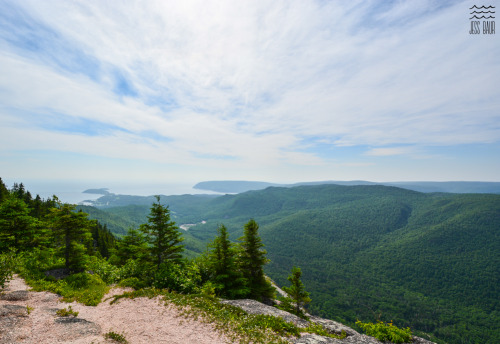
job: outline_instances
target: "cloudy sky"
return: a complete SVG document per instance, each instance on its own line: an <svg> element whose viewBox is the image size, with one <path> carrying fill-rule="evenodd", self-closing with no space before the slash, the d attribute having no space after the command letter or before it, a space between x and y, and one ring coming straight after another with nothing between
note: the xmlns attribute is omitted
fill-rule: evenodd
<svg viewBox="0 0 500 344"><path fill-rule="evenodd" d="M500 181L500 32L494 35L470 35L469 1L323 1L301 0L200 1L0 0L0 177L6 179L87 180L195 182L205 180L256 180L279 182L364 179L373 181L456 180Z"/></svg>

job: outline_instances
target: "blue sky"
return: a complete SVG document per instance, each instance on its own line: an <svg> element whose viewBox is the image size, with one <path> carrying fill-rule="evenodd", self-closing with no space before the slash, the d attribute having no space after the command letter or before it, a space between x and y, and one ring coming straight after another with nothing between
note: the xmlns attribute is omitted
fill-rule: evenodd
<svg viewBox="0 0 500 344"><path fill-rule="evenodd" d="M470 35L469 1L204 1L128 1L124 2L27 0L0 2L0 177L9 180L49 180L195 182L206 180L260 180L274 182L363 179L372 181L459 180L500 181L500 35Z"/></svg>

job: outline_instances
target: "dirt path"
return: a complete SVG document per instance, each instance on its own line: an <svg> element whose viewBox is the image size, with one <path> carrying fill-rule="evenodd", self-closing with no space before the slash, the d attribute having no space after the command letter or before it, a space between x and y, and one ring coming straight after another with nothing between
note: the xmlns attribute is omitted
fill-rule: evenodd
<svg viewBox="0 0 500 344"><path fill-rule="evenodd" d="M60 302L60 296L47 292L26 292L29 288L20 277L15 277L8 285L0 302L0 344L21 343L51 344L60 343L89 344L114 343L110 340L106 341L103 335L111 331L124 335L130 344L154 344L158 343L185 344L189 343L204 344L220 344L229 342L224 336L216 332L210 324L206 324L181 317L175 307L166 307L158 297L153 299L144 298L128 299L122 299L111 306L108 300L95 307L85 306L75 302L71 303ZM56 310L69 307L80 313L77 318L61 318L56 315ZM114 295L124 293L124 289L114 288L104 298ZM33 308L28 316L27 307Z"/></svg>

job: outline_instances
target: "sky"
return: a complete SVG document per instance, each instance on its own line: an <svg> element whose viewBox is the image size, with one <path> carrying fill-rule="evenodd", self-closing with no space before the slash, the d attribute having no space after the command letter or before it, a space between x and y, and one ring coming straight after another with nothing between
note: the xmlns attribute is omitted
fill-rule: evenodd
<svg viewBox="0 0 500 344"><path fill-rule="evenodd" d="M252 180L284 183L327 180L413 181L500 181L500 34L469 34L471 1L418 0L406 1L221 0L201 1L0 0L0 176L5 180L94 181L195 183L206 180Z"/></svg>

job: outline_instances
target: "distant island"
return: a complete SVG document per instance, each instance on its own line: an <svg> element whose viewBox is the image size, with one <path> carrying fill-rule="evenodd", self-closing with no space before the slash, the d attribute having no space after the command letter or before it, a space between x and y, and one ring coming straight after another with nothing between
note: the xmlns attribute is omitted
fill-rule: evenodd
<svg viewBox="0 0 500 344"><path fill-rule="evenodd" d="M108 191L109 189L107 188L98 188L94 189L88 189L82 192L84 193L93 194L108 195L112 194Z"/></svg>

